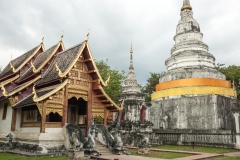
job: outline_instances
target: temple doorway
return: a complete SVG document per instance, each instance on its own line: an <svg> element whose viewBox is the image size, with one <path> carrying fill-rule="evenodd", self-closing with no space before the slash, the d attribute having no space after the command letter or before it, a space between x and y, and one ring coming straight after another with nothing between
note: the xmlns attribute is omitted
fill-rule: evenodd
<svg viewBox="0 0 240 160"><path fill-rule="evenodd" d="M68 100L68 116L67 123L70 123L78 125L81 128L82 132L86 134L87 128L86 130L87 124L87 101L81 98L77 99L76 97L72 97L72 98Z"/></svg>

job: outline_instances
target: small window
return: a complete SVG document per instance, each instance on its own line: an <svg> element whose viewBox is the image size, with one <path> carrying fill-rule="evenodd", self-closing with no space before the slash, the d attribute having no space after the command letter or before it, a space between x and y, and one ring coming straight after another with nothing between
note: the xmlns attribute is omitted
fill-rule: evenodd
<svg viewBox="0 0 240 160"><path fill-rule="evenodd" d="M4 106L2 118L2 120L5 120L7 115L7 110L8 104L6 103L5 102Z"/></svg>
<svg viewBox="0 0 240 160"><path fill-rule="evenodd" d="M27 120L34 120L35 118L35 110L31 110L27 111Z"/></svg>

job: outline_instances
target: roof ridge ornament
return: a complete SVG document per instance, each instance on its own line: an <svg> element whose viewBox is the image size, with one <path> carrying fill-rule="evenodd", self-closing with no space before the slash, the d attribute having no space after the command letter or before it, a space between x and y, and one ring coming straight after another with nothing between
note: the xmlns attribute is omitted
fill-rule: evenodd
<svg viewBox="0 0 240 160"><path fill-rule="evenodd" d="M32 61L31 62L31 66L33 69L34 74L35 73L37 69L35 67Z"/></svg>
<svg viewBox="0 0 240 160"><path fill-rule="evenodd" d="M42 45L44 42L44 32L43 35L41 43Z"/></svg>
<svg viewBox="0 0 240 160"><path fill-rule="evenodd" d="M122 110L124 107L124 103L125 99L123 99L120 107Z"/></svg>
<svg viewBox="0 0 240 160"><path fill-rule="evenodd" d="M111 77L110 74L108 78L105 82L106 86L105 87L107 86L110 80Z"/></svg>
<svg viewBox="0 0 240 160"><path fill-rule="evenodd" d="M62 29L62 34L60 40L61 43L64 36L64 31Z"/></svg>
<svg viewBox="0 0 240 160"><path fill-rule="evenodd" d="M33 100L38 99L38 97L36 92L35 85L34 85L32 89L33 90L32 93L34 95Z"/></svg>
<svg viewBox="0 0 240 160"><path fill-rule="evenodd" d="M56 61L55 68L56 66L56 70L58 73L59 78L60 77L64 77L64 74L63 73L58 66L57 62Z"/></svg>
<svg viewBox="0 0 240 160"><path fill-rule="evenodd" d="M1 85L2 94L6 97L8 96L8 94L4 86L5 85Z"/></svg>
<svg viewBox="0 0 240 160"><path fill-rule="evenodd" d="M88 31L88 32L85 39L86 42L89 40L90 30L89 28Z"/></svg>

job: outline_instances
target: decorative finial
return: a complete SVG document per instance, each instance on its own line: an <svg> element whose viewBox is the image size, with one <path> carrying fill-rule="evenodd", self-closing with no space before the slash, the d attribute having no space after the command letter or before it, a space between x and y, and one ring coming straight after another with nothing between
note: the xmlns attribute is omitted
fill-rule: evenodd
<svg viewBox="0 0 240 160"><path fill-rule="evenodd" d="M41 43L45 42L44 41L44 32L43 35Z"/></svg>
<svg viewBox="0 0 240 160"><path fill-rule="evenodd" d="M131 37L131 41L130 54L130 65L129 69L132 70L134 70L133 63L133 55L132 57L133 52L132 45L132 39Z"/></svg>
<svg viewBox="0 0 240 160"><path fill-rule="evenodd" d="M64 35L64 31L62 29L62 34L60 40L61 42Z"/></svg>
<svg viewBox="0 0 240 160"><path fill-rule="evenodd" d="M85 41L88 41L90 33L90 29L88 29L88 34L86 36Z"/></svg>
<svg viewBox="0 0 240 160"><path fill-rule="evenodd" d="M37 92L36 94L35 84L32 89L32 94L34 95L33 99L38 99Z"/></svg>
<svg viewBox="0 0 240 160"><path fill-rule="evenodd" d="M190 1L188 0L183 0L183 8L182 6L181 11L185 10L186 9L192 10L192 8L190 4Z"/></svg>

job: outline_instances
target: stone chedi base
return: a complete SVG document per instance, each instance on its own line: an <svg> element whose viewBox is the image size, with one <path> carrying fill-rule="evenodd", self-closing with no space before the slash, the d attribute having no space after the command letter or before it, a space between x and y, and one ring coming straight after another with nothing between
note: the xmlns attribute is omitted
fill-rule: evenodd
<svg viewBox="0 0 240 160"><path fill-rule="evenodd" d="M152 99L152 103L150 121L154 122L154 127L157 139L162 139L160 143L172 143L176 144L196 142L202 145L215 145L222 146L226 144L230 146L236 143L235 134L240 125L236 126L233 110L236 97L236 91L229 81L227 81L225 75L216 70L215 65L215 57L209 52L208 47L203 41L202 43L203 34L201 33L199 24L193 17L192 6L191 8L189 0L183 0L183 6L181 10L181 18L177 25L176 34L174 37L175 44L171 50L171 57L166 60L167 73L159 79L159 83L156 87L156 91L151 95Z"/></svg>

